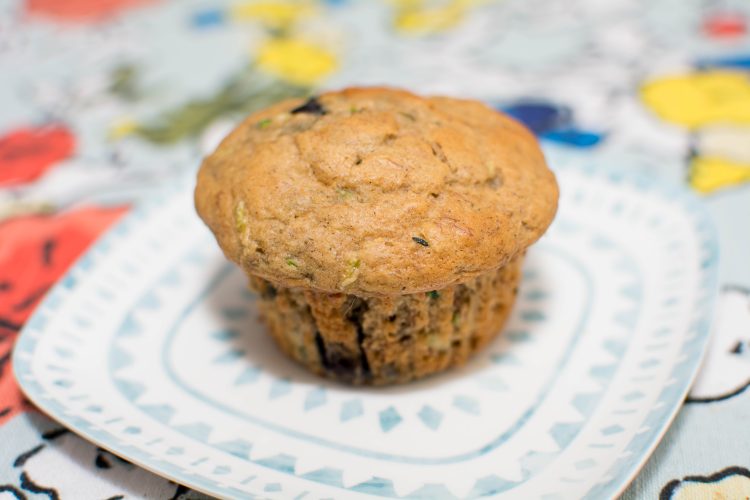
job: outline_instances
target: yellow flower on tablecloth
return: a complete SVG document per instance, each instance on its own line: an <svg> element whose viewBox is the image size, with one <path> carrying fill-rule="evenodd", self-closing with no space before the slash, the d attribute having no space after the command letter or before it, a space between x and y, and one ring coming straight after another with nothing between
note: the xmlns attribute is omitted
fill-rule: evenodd
<svg viewBox="0 0 750 500"><path fill-rule="evenodd" d="M480 0L449 0L439 3L422 0L392 0L396 10L393 23L396 30L405 34L416 35L427 35L445 32L457 26L464 18L468 9L484 1Z"/></svg>
<svg viewBox="0 0 750 500"><path fill-rule="evenodd" d="M694 132L691 140L696 156L690 161L690 184L697 190L704 193L708 193L720 188L750 181L750 127L734 125L716 124L702 127Z"/></svg>
<svg viewBox="0 0 750 500"><path fill-rule="evenodd" d="M746 72L723 70L709 70L655 79L642 86L640 93L643 103L660 118L668 122L685 127L691 131L693 155L689 163L689 184L696 190L705 194L722 188L750 182L750 93L750 78Z"/></svg>
<svg viewBox="0 0 750 500"><path fill-rule="evenodd" d="M698 156L692 161L690 167L690 184L693 188L702 193L708 193L724 187L741 184L745 182L750 182L750 164L736 162L722 158L714 157L702 157Z"/></svg>
<svg viewBox="0 0 750 500"><path fill-rule="evenodd" d="M712 70L671 77L662 78L649 82L641 88L641 97L644 103L663 120L693 129L711 123L750 124L750 79L746 72L719 70Z"/></svg>
<svg viewBox="0 0 750 500"><path fill-rule="evenodd" d="M338 66L338 60L335 54L323 46L298 38L272 38L263 43L258 50L256 61L259 68L288 82L299 85L314 85L332 73Z"/></svg>
<svg viewBox="0 0 750 500"><path fill-rule="evenodd" d="M114 123L111 127L109 131L109 138L115 140L123 138L133 133L138 127L138 125L136 121L129 118L121 118Z"/></svg>
<svg viewBox="0 0 750 500"><path fill-rule="evenodd" d="M232 6L230 10L230 15L233 19L241 21L248 20L255 20L261 22L270 28L283 29L290 27L299 19L310 15L314 9L310 1L262 1L256 2L243 2Z"/></svg>

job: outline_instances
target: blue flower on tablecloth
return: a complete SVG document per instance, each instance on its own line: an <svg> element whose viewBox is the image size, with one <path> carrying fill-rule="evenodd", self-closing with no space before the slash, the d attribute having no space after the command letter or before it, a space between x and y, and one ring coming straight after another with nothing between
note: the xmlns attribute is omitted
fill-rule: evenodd
<svg viewBox="0 0 750 500"><path fill-rule="evenodd" d="M603 140L604 136L602 133L584 129L577 126L574 120L573 112L569 107L541 100L523 100L499 107L500 110L520 121L525 125L541 139L577 148L588 148L596 145Z"/></svg>

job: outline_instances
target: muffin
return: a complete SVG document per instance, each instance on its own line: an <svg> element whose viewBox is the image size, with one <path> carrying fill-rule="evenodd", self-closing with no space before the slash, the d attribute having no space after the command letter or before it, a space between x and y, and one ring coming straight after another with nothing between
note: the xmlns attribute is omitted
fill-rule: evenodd
<svg viewBox="0 0 750 500"><path fill-rule="evenodd" d="M498 334L511 311L518 289L525 250L545 232L557 211L558 187L534 136L519 123L479 102L445 97L423 97L391 88L350 88L302 100L286 100L248 117L204 160L198 174L195 196L196 211L214 234L224 254L248 275L251 287L258 292L261 316L283 352L316 373L350 383L379 385L405 382L461 364Z"/></svg>

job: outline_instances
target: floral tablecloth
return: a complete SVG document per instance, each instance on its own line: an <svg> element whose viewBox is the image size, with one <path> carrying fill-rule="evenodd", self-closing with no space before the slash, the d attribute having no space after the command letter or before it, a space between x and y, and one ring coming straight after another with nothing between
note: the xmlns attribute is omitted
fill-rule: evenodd
<svg viewBox="0 0 750 500"><path fill-rule="evenodd" d="M76 437L35 410L19 392L12 375L11 350L19 329L46 291L87 246L128 211L129 207L180 172L192 170L242 115L282 98L353 84L391 84L426 93L444 93L479 98L521 120L540 137L551 165L570 163L638 171L689 187L703 197L714 217L721 239L721 291L712 346L699 378L671 430L624 497L673 499L746 498L750 495L750 261L750 4L746 1L698 0L498 0L328 0L211 2L207 0L1 0L0 5L0 498L196 498L200 495L136 467Z"/></svg>

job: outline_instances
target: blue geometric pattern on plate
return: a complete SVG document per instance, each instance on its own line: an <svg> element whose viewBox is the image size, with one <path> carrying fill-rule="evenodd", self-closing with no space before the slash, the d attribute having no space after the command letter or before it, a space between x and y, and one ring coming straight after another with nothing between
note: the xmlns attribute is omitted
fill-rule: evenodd
<svg viewBox="0 0 750 500"><path fill-rule="evenodd" d="M189 187L184 186L136 210L80 260L33 315L16 346L14 365L22 389L44 410L80 434L145 467L210 494L232 497L365 497L472 498L491 495L530 498L599 498L617 495L646 460L676 412L695 373L705 347L716 284L716 247L712 228L699 204L689 195L632 175L564 169L557 172L562 192L558 217L547 235L529 251L518 301L504 334L465 367L402 387L376 389L347 387L316 378L279 354L258 322L255 301L241 273L225 261L192 210Z"/></svg>

